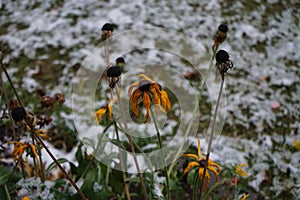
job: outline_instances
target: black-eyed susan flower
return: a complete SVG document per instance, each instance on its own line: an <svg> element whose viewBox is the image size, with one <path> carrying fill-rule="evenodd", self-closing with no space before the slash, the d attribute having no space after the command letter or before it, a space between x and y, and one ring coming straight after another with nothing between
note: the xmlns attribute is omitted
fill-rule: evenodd
<svg viewBox="0 0 300 200"><path fill-rule="evenodd" d="M138 75L143 78L141 81L131 84L128 90L128 94L130 95L130 100L132 111L135 117L138 118L139 116L139 110L138 105L139 101L143 101L143 105L146 109L145 120L146 123L148 121L150 112L151 103L152 103L158 106L161 105L163 109L163 111L168 112L170 111L171 105L170 101L166 92L167 91L164 91L159 83L155 82L145 75L143 74ZM135 90L133 89L136 88Z"/></svg>
<svg viewBox="0 0 300 200"><path fill-rule="evenodd" d="M99 109L96 111L95 115L97 124L99 124L102 120L105 114L108 113L109 115L109 120L112 120L113 118L112 110L112 106L117 100L117 98L113 99L115 100L110 100L110 101L107 105L103 106Z"/></svg>
<svg viewBox="0 0 300 200"><path fill-rule="evenodd" d="M202 155L202 153L200 147L200 138L198 138L198 155L192 154L184 154L181 156L189 157L195 160L190 162L189 162L187 167L185 168L184 173L185 174L189 172L192 168L196 167L200 168L198 170L198 175L200 179L202 179L206 162L206 157ZM216 163L209 159L207 165L207 169L205 174L206 182L206 188L207 188L210 181L210 175L209 171L210 171L215 174L216 180L217 183L218 179L218 174L220 173L221 169L221 167Z"/></svg>
<svg viewBox="0 0 300 200"><path fill-rule="evenodd" d="M24 142L20 142L18 141L16 142L9 142L9 144L14 144L14 148L13 151L12 156L15 161L23 161L22 157L25 151L26 150L30 150L30 151L33 157L34 156L38 161L38 156L37 154L36 147L32 144Z"/></svg>
<svg viewBox="0 0 300 200"><path fill-rule="evenodd" d="M218 46L223 42L224 42L227 36L228 26L224 24L221 24L221 26L220 24L216 33L213 38L214 42L214 44L212 48L212 49L214 53L217 47Z"/></svg>

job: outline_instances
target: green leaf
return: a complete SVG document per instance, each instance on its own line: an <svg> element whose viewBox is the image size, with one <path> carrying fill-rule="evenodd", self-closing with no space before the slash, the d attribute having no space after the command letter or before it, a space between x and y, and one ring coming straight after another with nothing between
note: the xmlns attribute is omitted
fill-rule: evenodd
<svg viewBox="0 0 300 200"><path fill-rule="evenodd" d="M10 175L10 171L5 168L2 166L0 166L0 185L4 185L9 179Z"/></svg>
<svg viewBox="0 0 300 200"><path fill-rule="evenodd" d="M93 150L95 150L95 146L92 140L88 138L83 138L82 141L83 144L89 146L93 148Z"/></svg>
<svg viewBox="0 0 300 200"><path fill-rule="evenodd" d="M47 175L52 169L53 169L57 166L55 162L52 162L48 167L46 170ZM64 158L60 158L56 160L61 164L61 163L65 163L69 161L68 160Z"/></svg>

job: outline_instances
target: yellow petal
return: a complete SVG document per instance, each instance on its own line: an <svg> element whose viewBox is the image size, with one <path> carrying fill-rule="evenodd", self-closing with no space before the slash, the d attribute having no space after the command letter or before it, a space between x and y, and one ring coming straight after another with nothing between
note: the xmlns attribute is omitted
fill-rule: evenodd
<svg viewBox="0 0 300 200"><path fill-rule="evenodd" d="M155 88L151 86L150 89L150 90L153 95L154 104L159 105L160 105L160 99L156 89Z"/></svg>
<svg viewBox="0 0 300 200"><path fill-rule="evenodd" d="M244 171L240 165L237 165L235 168L235 172L240 176L249 176L249 174Z"/></svg>
<svg viewBox="0 0 300 200"><path fill-rule="evenodd" d="M181 155L185 157L189 157L193 158L198 161L201 160L196 156L198 155L190 154L183 154Z"/></svg>
<svg viewBox="0 0 300 200"><path fill-rule="evenodd" d="M96 122L99 123L102 119L103 115L106 113L107 109L108 108L100 108L100 109L96 111Z"/></svg>
<svg viewBox="0 0 300 200"><path fill-rule="evenodd" d="M109 104L107 107L107 108L109 112L109 115L111 121L112 119L112 105Z"/></svg>
<svg viewBox="0 0 300 200"><path fill-rule="evenodd" d="M171 106L168 96L166 92L162 90L160 93L161 95L161 103L163 107L166 111L167 112L169 112L171 107Z"/></svg>
<svg viewBox="0 0 300 200"><path fill-rule="evenodd" d="M244 193L242 198L240 199L242 200L246 200L250 195L251 194L246 194Z"/></svg>
<svg viewBox="0 0 300 200"><path fill-rule="evenodd" d="M145 118L146 118L145 122L147 122L149 117L150 107L151 103L149 95L145 90L143 97L143 102L145 109L146 107L146 111Z"/></svg>
<svg viewBox="0 0 300 200"><path fill-rule="evenodd" d="M131 95L134 88L135 86L136 88L139 84L139 82L134 82L134 83L130 85L128 91L128 95Z"/></svg>
<svg viewBox="0 0 300 200"><path fill-rule="evenodd" d="M192 168L196 166L200 166L199 162L193 161L191 162L189 162L188 165L184 171L184 175L185 174Z"/></svg>
<svg viewBox="0 0 300 200"><path fill-rule="evenodd" d="M139 117L138 105L138 101L142 94L143 94L142 91L141 91L138 89L134 91L130 98L131 105L133 113L134 113L135 117Z"/></svg>
<svg viewBox="0 0 300 200"><path fill-rule="evenodd" d="M206 168L214 173L216 178L216 182L218 182L218 174L217 170L213 167L212 166L208 166L208 168Z"/></svg>
<svg viewBox="0 0 300 200"><path fill-rule="evenodd" d="M144 78L145 79L150 82L153 82L151 78L150 78L144 74L139 74L139 76Z"/></svg>

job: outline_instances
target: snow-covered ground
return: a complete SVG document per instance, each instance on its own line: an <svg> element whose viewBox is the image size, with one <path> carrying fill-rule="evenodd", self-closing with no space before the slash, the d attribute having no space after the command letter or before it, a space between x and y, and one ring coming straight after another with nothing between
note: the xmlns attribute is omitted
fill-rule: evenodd
<svg viewBox="0 0 300 200"><path fill-rule="evenodd" d="M149 65L169 66L180 75L173 77L163 78L157 74L164 84L174 81L188 92L192 91L182 75L197 70L203 71L209 66L210 50L213 36L220 23L226 23L229 27L227 38L220 48L227 50L234 64L234 69L230 71L226 79L226 104L227 114L225 120L224 134L237 137L221 136L214 147L212 157L219 162L237 164L248 162L250 167L248 173L255 177L252 186L257 190L272 162L275 169L274 175L289 170L291 175L287 180L273 179L272 191L279 191L294 186L292 192L300 196L299 183L300 170L299 151L291 151L290 148L295 140L300 140L300 72L299 68L300 52L300 31L299 2L291 0L282 2L277 0L235 1L201 1L191 0L185 1L175 0L151 1L125 0L120 2L115 0L104 1L90 0L48 1L34 0L32 1L1 1L0 32L1 51L5 52L4 63L9 63L22 56L41 61L51 58L52 49L58 50L61 56L54 59L51 63L63 65L62 72L57 85L43 85L45 89L54 87L53 91L60 91L70 95L72 87L70 83L66 85L76 75L69 72L71 68L93 56L97 50L102 25L107 22L115 24L114 35L118 35L117 42L112 44L110 62L113 63L116 57L123 56L126 60L126 69L129 74L140 73L133 71ZM31 91L39 86L32 76L37 72L36 62L22 63L26 73L22 80L22 86ZM98 64L103 65L93 70L104 70L104 59L99 57ZM71 97L67 95L66 105L71 107ZM18 72L17 68L8 68L11 74ZM213 91L211 95L214 100L215 86L210 86ZM151 27L158 27L170 29L170 31L157 29ZM134 31L149 27L148 31ZM175 90L174 95L180 95Z"/></svg>

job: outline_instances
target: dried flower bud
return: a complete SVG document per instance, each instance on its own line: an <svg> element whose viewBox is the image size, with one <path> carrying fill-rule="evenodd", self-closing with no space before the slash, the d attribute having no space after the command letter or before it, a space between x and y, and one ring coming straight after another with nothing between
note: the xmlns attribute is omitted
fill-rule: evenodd
<svg viewBox="0 0 300 200"><path fill-rule="evenodd" d="M52 108L54 103L55 103L55 99L49 96L42 96L40 101L42 105L42 107L51 108Z"/></svg>
<svg viewBox="0 0 300 200"><path fill-rule="evenodd" d="M22 107L17 107L13 109L11 113L11 115L14 121L18 122L24 119L25 119L26 115L26 112L24 108Z"/></svg>
<svg viewBox="0 0 300 200"><path fill-rule="evenodd" d="M123 66L125 65L125 59L123 57L119 57L116 59L116 63L119 67L120 65Z"/></svg>
<svg viewBox="0 0 300 200"><path fill-rule="evenodd" d="M26 114L25 120L26 124L30 127L33 127L34 119L34 113L30 112L32 111L27 111Z"/></svg>
<svg viewBox="0 0 300 200"><path fill-rule="evenodd" d="M64 94L60 93L56 93L58 94L55 94L56 101L61 105L65 102Z"/></svg>
<svg viewBox="0 0 300 200"><path fill-rule="evenodd" d="M228 30L228 26L224 24L220 24L222 25L219 25L218 30L224 33L226 33Z"/></svg>
<svg viewBox="0 0 300 200"><path fill-rule="evenodd" d="M101 36L103 40L105 40L111 37L112 37L113 27L113 25L109 23L107 23L103 25L101 31L102 29L102 34Z"/></svg>
<svg viewBox="0 0 300 200"><path fill-rule="evenodd" d="M15 99L14 99L10 101L8 106L9 108L9 110L13 110L15 108L19 106L19 104L17 100Z"/></svg>

